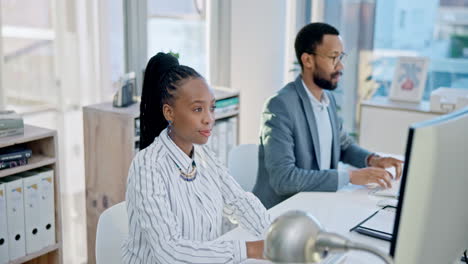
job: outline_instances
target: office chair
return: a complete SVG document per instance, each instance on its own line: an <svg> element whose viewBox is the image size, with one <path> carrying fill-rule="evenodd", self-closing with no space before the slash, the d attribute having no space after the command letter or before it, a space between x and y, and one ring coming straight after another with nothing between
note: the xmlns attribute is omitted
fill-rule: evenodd
<svg viewBox="0 0 468 264"><path fill-rule="evenodd" d="M123 242L128 235L128 220L126 208L126 202L124 201L105 210L100 216L98 222L96 236L96 246L95 250L96 258L96 264L105 264L109 263L120 264L122 263L121 246Z"/></svg>
<svg viewBox="0 0 468 264"><path fill-rule="evenodd" d="M229 172L245 191L251 192L256 182L258 166L258 146L255 144L243 144L237 146L230 150L228 157L228 168Z"/></svg>

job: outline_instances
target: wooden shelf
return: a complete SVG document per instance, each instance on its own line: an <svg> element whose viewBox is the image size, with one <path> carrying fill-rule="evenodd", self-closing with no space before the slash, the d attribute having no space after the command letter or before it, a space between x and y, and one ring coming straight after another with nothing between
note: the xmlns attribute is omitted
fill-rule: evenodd
<svg viewBox="0 0 468 264"><path fill-rule="evenodd" d="M97 104L84 107L83 111L84 110L89 111L94 111L104 113L119 115L135 118L139 117L140 103L138 102L133 104L126 107L115 107L109 102L105 102L103 103Z"/></svg>
<svg viewBox="0 0 468 264"><path fill-rule="evenodd" d="M7 169L0 170L0 178L12 175L41 167L48 165L54 164L57 160L55 158L49 157L42 155L36 155L32 154L34 155L28 160L28 164L20 166Z"/></svg>
<svg viewBox="0 0 468 264"><path fill-rule="evenodd" d="M24 134L22 135L15 135L7 137L0 138L0 148L4 148L5 147L24 143L49 137L52 137L57 133L53 130L47 129L33 126L29 125L25 125L24 130Z"/></svg>
<svg viewBox="0 0 468 264"><path fill-rule="evenodd" d="M24 134L0 138L0 149L3 148L20 144L32 151L32 156L28 159L28 164L12 168L0 170L0 178L28 171L45 166L49 166L53 171L53 175L55 218L55 244L46 247L38 251L20 258L10 260L7 264L21 264L19 263L34 264L44 263L53 264L60 264L63 262L62 258L62 239L61 198L60 193L59 158L57 155L58 146L57 145L57 131L24 124Z"/></svg>
<svg viewBox="0 0 468 264"><path fill-rule="evenodd" d="M20 264L34 259L41 256L57 250L61 247L60 246L57 242L56 244L52 245L32 254L27 255L23 257L10 261L9 264Z"/></svg>
<svg viewBox="0 0 468 264"><path fill-rule="evenodd" d="M224 87L213 87L215 88L214 91L215 97L217 101L233 97L238 97L239 95L239 91L237 90Z"/></svg>
<svg viewBox="0 0 468 264"><path fill-rule="evenodd" d="M231 117L237 116L239 113L239 112L237 109L236 111L232 111L225 113L215 114L215 119L218 120L226 118Z"/></svg>

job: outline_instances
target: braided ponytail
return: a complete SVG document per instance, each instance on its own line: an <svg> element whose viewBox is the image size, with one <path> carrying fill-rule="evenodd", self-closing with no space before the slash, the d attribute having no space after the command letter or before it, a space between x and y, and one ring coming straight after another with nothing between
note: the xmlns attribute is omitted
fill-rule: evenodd
<svg viewBox="0 0 468 264"><path fill-rule="evenodd" d="M171 55L160 52L149 60L148 64L145 71L140 108L140 126L141 130L140 137L140 151L151 144L158 135L167 127L168 123L163 114L163 105L172 103L176 91L186 80L196 78L204 78L197 72L188 66L180 65L177 59Z"/></svg>

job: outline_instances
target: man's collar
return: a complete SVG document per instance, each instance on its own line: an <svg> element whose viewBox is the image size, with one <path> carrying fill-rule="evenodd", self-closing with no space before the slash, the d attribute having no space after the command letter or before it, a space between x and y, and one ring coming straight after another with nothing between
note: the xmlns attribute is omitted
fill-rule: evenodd
<svg viewBox="0 0 468 264"><path fill-rule="evenodd" d="M322 107L328 107L330 103L330 101L328 97L326 92L322 90L322 95L320 101L311 93L301 76L301 81L304 88L307 94L313 105L319 106Z"/></svg>

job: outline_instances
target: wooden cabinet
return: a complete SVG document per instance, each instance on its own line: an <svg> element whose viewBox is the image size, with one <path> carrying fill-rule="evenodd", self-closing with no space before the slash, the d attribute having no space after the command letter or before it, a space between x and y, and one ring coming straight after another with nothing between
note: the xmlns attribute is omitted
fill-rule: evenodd
<svg viewBox="0 0 468 264"><path fill-rule="evenodd" d="M139 104L137 103L125 108L114 108L110 102L83 107L85 163L85 174L86 196L88 263L95 264L95 242L97 222L101 213L107 208L124 200L129 166L134 156L139 149ZM216 110L215 116L218 123L231 118L237 118L239 111L238 92L227 90L215 89L215 97L219 106ZM235 127L236 133L230 133L235 137L234 141L237 145L237 134L238 126ZM224 150L218 152L225 153L230 150ZM217 147L211 144L212 148Z"/></svg>
<svg viewBox="0 0 468 264"><path fill-rule="evenodd" d="M14 264L27 263L32 264L41 263L60 264L63 262L62 251L62 234L61 207L58 156L57 135L56 131L48 129L27 125L25 125L24 131L24 135L20 135L0 138L0 148L3 148L19 144L24 144L28 148L32 150L32 155L28 162L28 164L12 168L0 170L0 178L15 175L24 172L44 167L53 169L54 192L55 228L55 244L46 247L38 251L17 259L10 260L9 264Z"/></svg>
<svg viewBox="0 0 468 264"><path fill-rule="evenodd" d="M392 101L385 97L377 97L361 103L360 114L360 121L359 142L361 146L371 151L396 154L401 155L405 154L408 129L411 124L431 119L444 114L430 111L429 102L425 101L418 103L405 103Z"/></svg>
<svg viewBox="0 0 468 264"><path fill-rule="evenodd" d="M135 132L135 124L139 117L139 105L135 104L125 108L114 108L111 103L104 103L102 104L94 105L83 108L84 133L85 175L87 233L88 259L88 264L95 264L95 240L97 224L100 214L107 208L124 200L127 175L129 167L135 152L135 145L139 140Z"/></svg>

